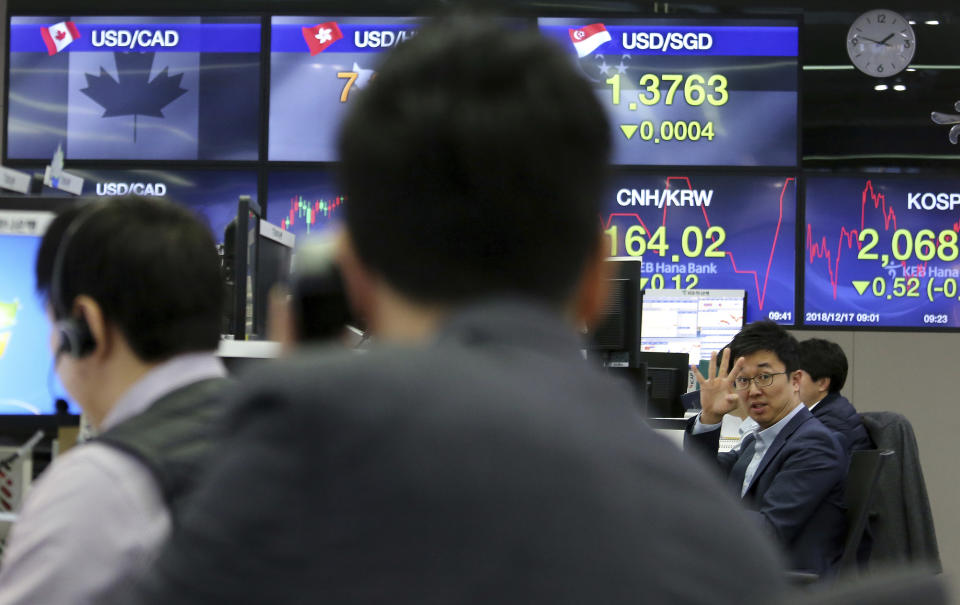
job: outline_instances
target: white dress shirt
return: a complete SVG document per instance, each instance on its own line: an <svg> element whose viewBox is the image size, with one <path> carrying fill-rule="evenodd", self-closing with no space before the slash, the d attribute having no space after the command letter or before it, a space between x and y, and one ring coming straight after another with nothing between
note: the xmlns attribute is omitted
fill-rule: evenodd
<svg viewBox="0 0 960 605"><path fill-rule="evenodd" d="M115 448L94 441L76 447L54 461L33 486L10 533L0 572L0 605L84 605L94 603L96 595L120 579L139 572L151 563L159 547L169 534L171 522L161 491L149 469L135 458ZM226 375L222 362L212 354L201 353L178 356L154 368L124 393L103 421L101 429L106 430L142 412L167 393L197 381Z"/></svg>

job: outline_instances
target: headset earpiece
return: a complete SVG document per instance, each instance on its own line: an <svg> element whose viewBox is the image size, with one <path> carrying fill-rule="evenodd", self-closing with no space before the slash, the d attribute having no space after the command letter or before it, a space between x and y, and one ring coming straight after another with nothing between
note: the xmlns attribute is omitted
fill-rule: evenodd
<svg viewBox="0 0 960 605"><path fill-rule="evenodd" d="M96 348L96 343L86 319L80 317L61 319L54 324L59 336L58 354L65 353L76 358L81 358L91 353Z"/></svg>

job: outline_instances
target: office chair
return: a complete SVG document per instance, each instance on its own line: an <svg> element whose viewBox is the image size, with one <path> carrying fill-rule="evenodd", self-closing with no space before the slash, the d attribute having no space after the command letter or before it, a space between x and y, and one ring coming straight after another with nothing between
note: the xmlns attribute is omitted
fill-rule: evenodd
<svg viewBox="0 0 960 605"><path fill-rule="evenodd" d="M777 603L781 605L901 605L905 603L914 603L926 605L947 605L952 602L946 583L942 576L935 576L925 571L911 570L893 570L882 574L842 581L821 589L809 589L797 591Z"/></svg>
<svg viewBox="0 0 960 605"><path fill-rule="evenodd" d="M935 572L942 571L932 513L923 475L915 433L908 419L901 414L890 412L865 412L860 415L871 439L877 448L894 450L897 454L882 468L871 513L870 527L873 540L870 567L880 565L885 567L909 565L926 567Z"/></svg>
<svg viewBox="0 0 960 605"><path fill-rule="evenodd" d="M842 556L838 564L839 573L853 573L857 567L857 554L866 528L869 515L874 499L881 471L885 464L893 455L895 451L875 449L856 451L852 453L847 479L845 483L844 503L847 508L847 519L848 527Z"/></svg>
<svg viewBox="0 0 960 605"><path fill-rule="evenodd" d="M847 508L847 531L842 554L837 566L838 574L847 574L856 570L857 562L857 553L865 531L881 470L885 462L895 453L891 450L875 450L854 451L852 455L844 490L844 503ZM818 574L795 571L788 571L786 576L789 583L795 586L804 586L813 584L820 579Z"/></svg>

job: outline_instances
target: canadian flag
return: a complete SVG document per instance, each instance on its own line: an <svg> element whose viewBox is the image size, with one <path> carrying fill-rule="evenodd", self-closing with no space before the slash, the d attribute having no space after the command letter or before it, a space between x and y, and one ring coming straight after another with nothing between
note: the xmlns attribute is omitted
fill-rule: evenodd
<svg viewBox="0 0 960 605"><path fill-rule="evenodd" d="M570 37L579 57L582 58L590 54L602 44L611 40L611 36L602 23L596 23L577 29L570 29L569 32Z"/></svg>
<svg viewBox="0 0 960 605"><path fill-rule="evenodd" d="M41 34L46 45L49 55L53 55L61 51L72 42L81 36L74 22L70 21L60 22L52 26L41 29Z"/></svg>
<svg viewBox="0 0 960 605"><path fill-rule="evenodd" d="M302 28L302 33L310 51L311 57L323 51L333 43L341 39L343 36L336 22L330 21L311 27L306 27Z"/></svg>

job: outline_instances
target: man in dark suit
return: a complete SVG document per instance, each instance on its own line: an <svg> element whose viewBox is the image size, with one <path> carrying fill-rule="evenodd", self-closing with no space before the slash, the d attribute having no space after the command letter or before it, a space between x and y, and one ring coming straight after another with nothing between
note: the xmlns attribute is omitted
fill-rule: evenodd
<svg viewBox="0 0 960 605"><path fill-rule="evenodd" d="M845 383L848 367L846 356L840 346L833 342L822 339L809 339L799 343L800 371L800 399L825 426L839 434L841 442L848 454L855 450L871 449L873 445L858 413L851 403L839 393Z"/></svg>
<svg viewBox="0 0 960 605"><path fill-rule="evenodd" d="M428 26L396 48L355 103L340 133L343 183L348 199L341 264L351 298L379 342L366 354L304 353L245 384L232 436L138 596L113 595L116 603L238 604L247 603L717 603L772 602L782 587L782 568L774 549L706 472L644 426L628 390L583 361L576 327L593 321L602 305L606 268L597 217L609 147L609 125L592 87L577 74L568 56L538 34L492 20L458 17ZM757 576L746 584L724 561Z"/></svg>
<svg viewBox="0 0 960 605"><path fill-rule="evenodd" d="M841 554L846 525L842 499L848 459L836 435L828 429L800 402L797 341L781 327L771 321L751 323L737 335L729 347L736 361L728 372L730 353L725 351L718 366L716 355L712 356L707 378L695 370L701 389L702 412L688 427L687 443L711 455L716 454L722 417L742 402L761 429L747 436L736 450L717 455L716 460L732 488L768 531L777 539L789 555L793 569L827 575Z"/></svg>

